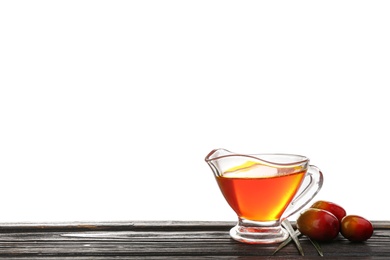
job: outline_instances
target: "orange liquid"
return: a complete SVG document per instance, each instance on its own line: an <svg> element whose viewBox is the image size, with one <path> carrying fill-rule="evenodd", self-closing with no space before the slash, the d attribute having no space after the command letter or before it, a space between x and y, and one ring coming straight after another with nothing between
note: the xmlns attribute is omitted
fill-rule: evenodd
<svg viewBox="0 0 390 260"><path fill-rule="evenodd" d="M261 178L242 178L236 177L232 178L220 176L217 177L218 184L225 198L237 215L248 220L263 221L268 221L279 220L281 216L295 195L305 175L305 171L280 176Z"/></svg>

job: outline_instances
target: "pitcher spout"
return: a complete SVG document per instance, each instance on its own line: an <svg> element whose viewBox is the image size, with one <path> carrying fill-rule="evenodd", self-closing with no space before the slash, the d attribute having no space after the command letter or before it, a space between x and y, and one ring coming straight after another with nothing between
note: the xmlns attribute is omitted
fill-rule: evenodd
<svg viewBox="0 0 390 260"><path fill-rule="evenodd" d="M227 150L222 148L218 148L211 151L205 158L205 160L210 167L216 177L221 175L221 169L218 160L222 158L231 154L233 154L231 152Z"/></svg>
<svg viewBox="0 0 390 260"><path fill-rule="evenodd" d="M225 156L232 155L233 153L227 150L222 148L212 150L205 158L205 160L208 164L209 163L214 160L216 160L220 158Z"/></svg>
<svg viewBox="0 0 390 260"><path fill-rule="evenodd" d="M221 176L232 171L236 172L241 169L241 170L255 163L259 159L251 155L234 153L228 150L221 148L212 150L206 157L205 160L212 170L215 176Z"/></svg>

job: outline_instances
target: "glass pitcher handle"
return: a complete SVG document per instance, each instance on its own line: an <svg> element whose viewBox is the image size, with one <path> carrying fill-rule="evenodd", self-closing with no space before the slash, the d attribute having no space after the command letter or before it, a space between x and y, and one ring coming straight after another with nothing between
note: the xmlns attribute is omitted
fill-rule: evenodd
<svg viewBox="0 0 390 260"><path fill-rule="evenodd" d="M283 214L281 221L287 218L303 208L305 206L314 198L321 188L323 183L323 175L319 168L313 165L309 165L307 173L300 188L292 201Z"/></svg>

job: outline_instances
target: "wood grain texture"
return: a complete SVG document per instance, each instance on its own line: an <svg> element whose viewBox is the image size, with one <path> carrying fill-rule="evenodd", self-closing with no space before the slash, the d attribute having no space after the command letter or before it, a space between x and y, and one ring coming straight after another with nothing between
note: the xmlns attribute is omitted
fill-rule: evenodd
<svg viewBox="0 0 390 260"><path fill-rule="evenodd" d="M235 223L231 222L188 222L172 221L150 222L136 221L134 222L94 223L0 223L0 259L40 259L44 260L61 259L76 259L80 260L101 259L295 259L300 257L296 248L292 243L272 257L272 253L278 245L250 245L237 242L231 239L228 232ZM333 242L320 244L324 253L325 258L338 259L352 258L357 259L390 259L390 221L373 221L375 229L373 237L364 243L351 243L340 236ZM306 238L302 236L301 240L305 253L305 259L319 259L317 252Z"/></svg>

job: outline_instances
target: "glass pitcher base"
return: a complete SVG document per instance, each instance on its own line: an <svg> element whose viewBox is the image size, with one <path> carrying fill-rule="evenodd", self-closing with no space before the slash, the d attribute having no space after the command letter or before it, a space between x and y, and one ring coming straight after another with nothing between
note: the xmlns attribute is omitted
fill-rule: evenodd
<svg viewBox="0 0 390 260"><path fill-rule="evenodd" d="M277 226L266 226L262 227L258 225L252 227L250 226L241 226L238 224L230 230L230 235L234 240L245 243L252 244L267 244L278 243L282 242L287 239L289 235L287 231L279 225Z"/></svg>

